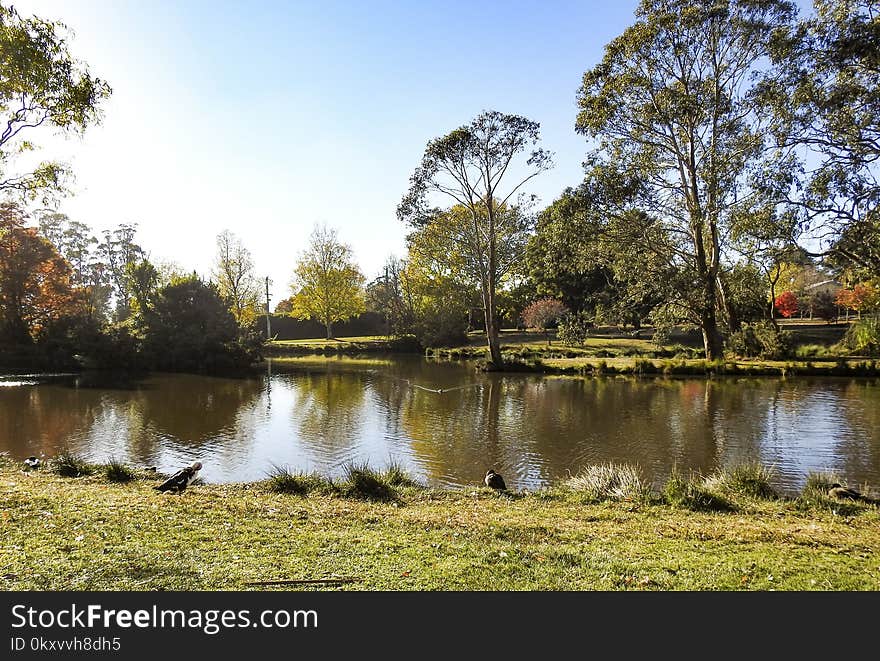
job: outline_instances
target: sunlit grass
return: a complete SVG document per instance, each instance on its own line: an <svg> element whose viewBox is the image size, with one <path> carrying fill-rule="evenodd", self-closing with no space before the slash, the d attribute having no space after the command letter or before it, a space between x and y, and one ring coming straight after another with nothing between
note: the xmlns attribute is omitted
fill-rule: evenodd
<svg viewBox="0 0 880 661"><path fill-rule="evenodd" d="M583 469L575 476L565 481L564 485L573 491L583 494L588 498L595 501L609 500L643 500L649 496L650 486L636 466L609 463L588 466Z"/></svg>
<svg viewBox="0 0 880 661"><path fill-rule="evenodd" d="M875 505L837 503L836 510L787 499L748 499L732 510L670 506L662 498L585 501L582 493L553 487L505 499L482 489L399 489L392 500L365 498L347 490L356 482L371 492L391 476L353 466L368 478L336 483L334 492L314 488L305 493L272 491L265 483L194 486L173 499L156 494L150 481L136 479L125 485L110 482L101 471L71 481L48 471L23 472L16 461L0 459L0 590L249 590L248 581L317 578L336 574L357 577L359 581L332 589L393 590L690 590L880 590L880 512Z"/></svg>

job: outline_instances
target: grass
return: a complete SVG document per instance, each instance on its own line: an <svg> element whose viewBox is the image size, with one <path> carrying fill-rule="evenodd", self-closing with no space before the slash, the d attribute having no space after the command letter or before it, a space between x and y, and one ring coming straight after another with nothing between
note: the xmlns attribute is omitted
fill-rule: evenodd
<svg viewBox="0 0 880 661"><path fill-rule="evenodd" d="M138 477L137 472L117 459L112 457L102 467L106 479L111 482L124 483L130 482L134 480Z"/></svg>
<svg viewBox="0 0 880 661"><path fill-rule="evenodd" d="M51 470L59 476L70 478L76 478L93 474L96 467L92 464L87 462L77 455L65 449L57 456L50 461Z"/></svg>
<svg viewBox="0 0 880 661"><path fill-rule="evenodd" d="M308 474L299 472L293 473L288 467L273 466L266 481L266 485L270 491L277 493L305 496L312 492L327 493L333 493L336 487L331 480L314 473Z"/></svg>
<svg viewBox="0 0 880 661"><path fill-rule="evenodd" d="M725 512L732 511L736 508L727 498L713 491L711 487L707 486L704 481L693 475L686 477L674 470L672 475L668 479L663 490L663 497L671 506L683 509L701 512Z"/></svg>
<svg viewBox="0 0 880 661"><path fill-rule="evenodd" d="M577 475L565 481L565 485L568 489L582 494L592 501L614 500L624 500L641 501L647 498L650 490L639 469L634 466L609 463L597 465L587 466Z"/></svg>
<svg viewBox="0 0 880 661"><path fill-rule="evenodd" d="M743 496L750 498L774 499L779 496L771 484L774 477L773 470L759 463L744 463L729 469L720 469L704 481L704 486L710 491Z"/></svg>
<svg viewBox="0 0 880 661"><path fill-rule="evenodd" d="M367 500L388 501L397 499L397 492L389 477L373 469L367 464L360 464L350 463L345 466L345 481L342 489L344 494L350 497Z"/></svg>
<svg viewBox="0 0 880 661"><path fill-rule="evenodd" d="M503 499L483 488L448 490L400 488L392 501L348 497L339 483L334 494L314 489L303 496L273 491L269 481L251 484L201 485L178 496L155 493L149 480L135 480L125 485L109 482L100 471L71 481L50 471L23 472L17 463L0 459L0 590L242 590L249 581L355 576L361 581L334 588L301 587L297 589L427 590L880 590L880 508L854 502L852 510L834 510L785 499L749 501L750 505L724 511L681 509L662 500L585 502L581 494L557 487Z"/></svg>

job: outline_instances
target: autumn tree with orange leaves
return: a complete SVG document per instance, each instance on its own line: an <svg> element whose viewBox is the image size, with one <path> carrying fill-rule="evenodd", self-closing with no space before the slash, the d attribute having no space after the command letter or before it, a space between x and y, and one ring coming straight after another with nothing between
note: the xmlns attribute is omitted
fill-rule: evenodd
<svg viewBox="0 0 880 661"><path fill-rule="evenodd" d="M70 282L70 267L48 240L38 234L37 229L26 226L26 215L15 203L1 203L0 208L0 341L12 344L32 343L51 322L76 312L76 296Z"/></svg>

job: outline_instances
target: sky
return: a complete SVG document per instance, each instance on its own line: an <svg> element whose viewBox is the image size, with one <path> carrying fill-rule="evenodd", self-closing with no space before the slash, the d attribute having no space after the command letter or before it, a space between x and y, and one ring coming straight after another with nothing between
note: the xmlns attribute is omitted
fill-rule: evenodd
<svg viewBox="0 0 880 661"><path fill-rule="evenodd" d="M138 242L154 257L209 276L218 232L228 229L238 236L253 255L259 277L271 277L272 307L288 295L293 267L317 222L337 229L342 240L350 244L368 280L376 276L389 255L404 256L406 228L394 213L428 141L468 122L484 109L523 115L541 124L541 146L555 153L555 168L535 179L527 191L539 195L539 208L582 180L587 141L575 132L576 95L584 72L600 61L604 46L632 23L636 0L523 2L517 1L312 1L18 0L17 11L63 22L72 30L69 49L114 89L101 124L72 139L33 134L45 157L68 161L76 176L72 195L61 202L60 210L100 231L124 223L138 223Z"/></svg>

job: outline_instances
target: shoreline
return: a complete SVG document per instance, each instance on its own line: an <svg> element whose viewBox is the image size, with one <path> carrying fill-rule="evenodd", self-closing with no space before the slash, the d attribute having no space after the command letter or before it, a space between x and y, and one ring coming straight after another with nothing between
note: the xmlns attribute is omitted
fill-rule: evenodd
<svg viewBox="0 0 880 661"><path fill-rule="evenodd" d="M656 497L614 499L558 486L534 492L503 495L484 488L440 490L402 484L380 498L338 483L335 494L316 482L304 493L272 491L268 482L194 485L178 496L154 491L158 478L139 475L125 483L113 482L99 472L71 478L42 469L28 473L7 458L0 458L0 501L3 509L0 587L6 590L239 590L256 581L354 576L359 581L334 587L285 586L290 589L427 590L880 590L880 508L820 498L780 499L729 493L717 503Z"/></svg>

